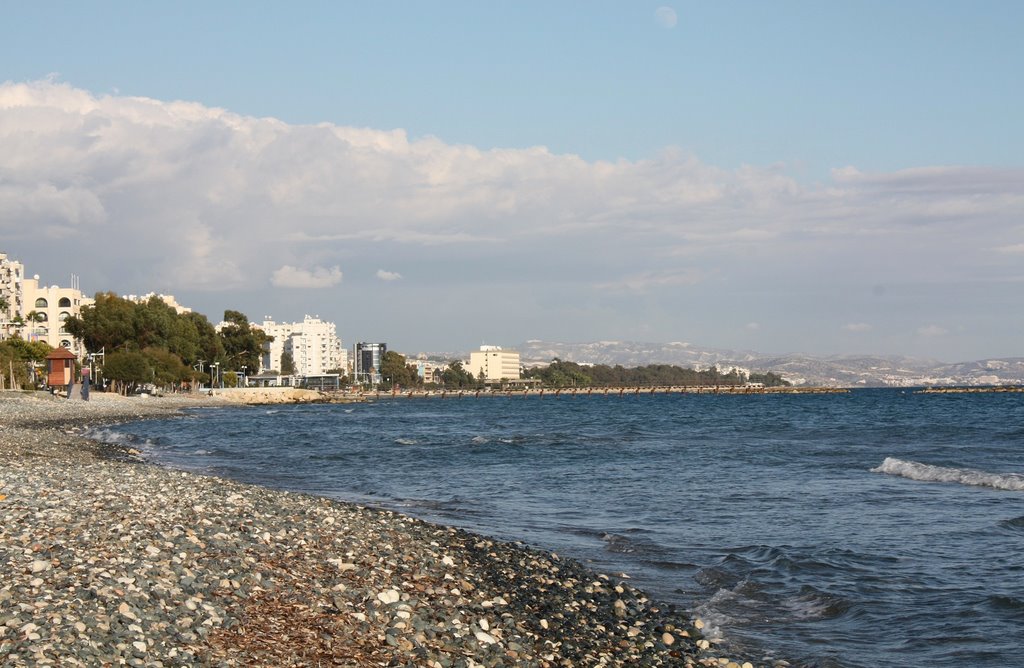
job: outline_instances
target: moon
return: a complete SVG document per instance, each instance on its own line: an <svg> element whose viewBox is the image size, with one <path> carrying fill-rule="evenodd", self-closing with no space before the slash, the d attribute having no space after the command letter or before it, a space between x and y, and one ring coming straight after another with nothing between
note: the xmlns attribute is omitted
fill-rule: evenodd
<svg viewBox="0 0 1024 668"><path fill-rule="evenodd" d="M656 9L655 14L656 21L662 26L666 28L673 28L676 26L678 19L677 15L674 9L668 6L661 6Z"/></svg>

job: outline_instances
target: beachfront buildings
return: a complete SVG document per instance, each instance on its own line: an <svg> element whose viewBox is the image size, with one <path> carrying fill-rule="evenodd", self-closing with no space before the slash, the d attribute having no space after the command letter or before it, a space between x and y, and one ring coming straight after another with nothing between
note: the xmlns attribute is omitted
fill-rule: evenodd
<svg viewBox="0 0 1024 668"><path fill-rule="evenodd" d="M498 346L482 345L479 350L470 352L470 360L465 370L478 379L482 374L485 382L492 382L506 380L519 380L521 372L520 355L517 351L505 350Z"/></svg>
<svg viewBox="0 0 1024 668"><path fill-rule="evenodd" d="M353 376L356 383L378 384L382 382L381 367L387 348L386 343L359 342L355 345Z"/></svg>
<svg viewBox="0 0 1024 668"><path fill-rule="evenodd" d="M39 274L26 278L23 264L8 257L6 253L0 253L0 328L0 339L17 335L26 340L45 342L53 348L65 348L80 358L84 351L81 342L73 338L64 328L64 320L80 314L82 306L91 303L92 299L84 298L78 284L78 277L71 275L72 288L41 284Z"/></svg>
<svg viewBox="0 0 1024 668"><path fill-rule="evenodd" d="M423 383L432 384L440 384L442 381L442 375L447 365L443 362L428 359L426 355L421 353L417 357L415 361L418 376Z"/></svg>
<svg viewBox="0 0 1024 668"><path fill-rule="evenodd" d="M0 340L12 335L14 318L20 314L22 302L22 285L24 274L24 267L22 263L9 258L6 253L0 253Z"/></svg>
<svg viewBox="0 0 1024 668"><path fill-rule="evenodd" d="M331 371L341 370L343 374L348 365L347 352L343 347L341 340L337 335L335 323L320 320L318 316L305 315L303 322L289 323L278 323L266 318L262 324L252 324L274 339L265 344L261 360L261 373L273 370L282 373L285 359L290 356L294 376L322 376Z"/></svg>

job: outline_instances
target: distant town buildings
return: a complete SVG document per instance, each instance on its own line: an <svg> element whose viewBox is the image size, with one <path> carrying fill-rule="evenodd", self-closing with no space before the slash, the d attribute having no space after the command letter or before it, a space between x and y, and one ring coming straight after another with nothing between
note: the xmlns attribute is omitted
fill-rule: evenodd
<svg viewBox="0 0 1024 668"><path fill-rule="evenodd" d="M484 345L477 351L471 352L469 363L466 370L475 377L479 377L482 372L485 382L491 382L505 380L519 380L521 371L520 355L517 351L504 350L500 347Z"/></svg>
<svg viewBox="0 0 1024 668"><path fill-rule="evenodd" d="M302 322L290 323L277 323L268 319L252 326L261 330L274 339L264 344L260 373L271 371L283 372L282 360L286 354L291 357L295 375L306 376L322 376L333 370L344 370L348 367L347 352L343 347L341 340L336 334L336 323L321 321L318 316L306 315Z"/></svg>
<svg viewBox="0 0 1024 668"><path fill-rule="evenodd" d="M81 342L73 338L64 327L64 320L80 314L82 306L92 303L91 299L83 298L76 275L71 277L72 286L67 288L54 285L41 285L39 274L26 279L23 264L8 257L6 253L0 253L0 307L0 340L16 335L31 341L42 341L54 348L65 348L79 357L85 354Z"/></svg>
<svg viewBox="0 0 1024 668"><path fill-rule="evenodd" d="M428 359L425 354L420 354L415 361L418 376L422 382L429 384L431 383L438 384L442 383L442 375L446 367L445 363Z"/></svg>

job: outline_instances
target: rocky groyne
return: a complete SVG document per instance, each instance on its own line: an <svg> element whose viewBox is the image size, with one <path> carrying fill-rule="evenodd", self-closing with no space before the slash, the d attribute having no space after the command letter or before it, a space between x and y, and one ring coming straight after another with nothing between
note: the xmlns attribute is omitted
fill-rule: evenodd
<svg viewBox="0 0 1024 668"><path fill-rule="evenodd" d="M81 436L85 426L164 414L188 405L206 405L218 399L163 398L135 399L97 395L88 403L9 393L0 397L0 653L0 664L13 666L188 665L331 666L725 666L736 668L754 664L730 658L701 634L701 623L629 586L627 577L600 575L560 556L375 509L161 468L140 461L136 452L93 443Z"/></svg>

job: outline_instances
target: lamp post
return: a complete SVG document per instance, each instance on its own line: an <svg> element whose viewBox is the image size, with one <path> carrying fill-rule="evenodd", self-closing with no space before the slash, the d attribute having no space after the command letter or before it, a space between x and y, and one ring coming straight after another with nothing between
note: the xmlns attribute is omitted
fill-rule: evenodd
<svg viewBox="0 0 1024 668"><path fill-rule="evenodd" d="M242 364L241 369L241 375L242 379L241 382L241 387L245 387L247 386L246 381L246 374L247 366Z"/></svg>
<svg viewBox="0 0 1024 668"><path fill-rule="evenodd" d="M216 379L216 383L217 387L221 387L220 378L220 362L213 362L213 378ZM213 381L210 385L213 386Z"/></svg>

